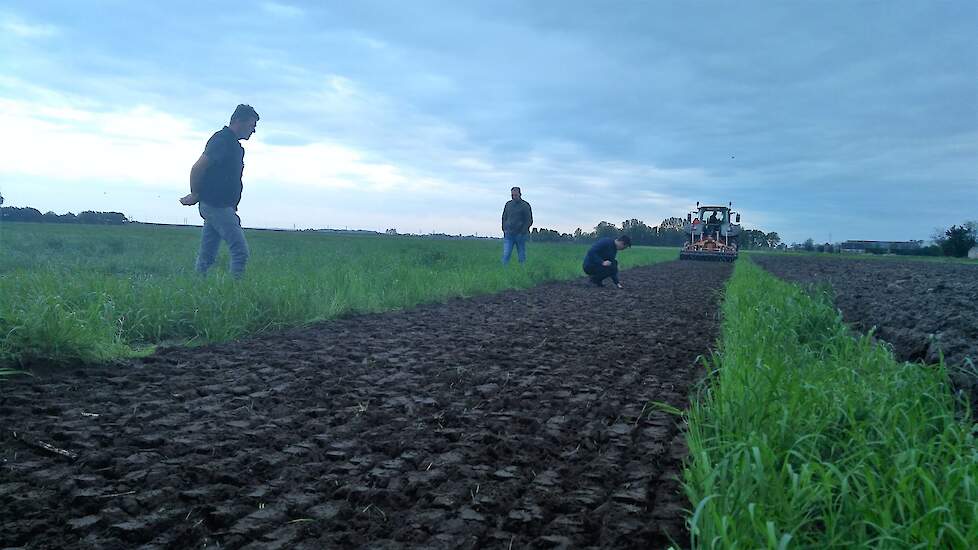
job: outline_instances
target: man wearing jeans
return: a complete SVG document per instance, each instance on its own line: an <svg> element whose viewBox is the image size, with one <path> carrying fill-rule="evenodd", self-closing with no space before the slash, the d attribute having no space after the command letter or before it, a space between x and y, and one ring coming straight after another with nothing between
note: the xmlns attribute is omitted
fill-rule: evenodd
<svg viewBox="0 0 978 550"><path fill-rule="evenodd" d="M512 199L505 204L502 216L502 228L504 235L504 245L502 259L502 264L507 265L510 259L513 247L517 248L519 264L524 264L526 260L526 245L529 235L529 229L533 224L531 204L521 199L521 191L519 187L512 187L511 192Z"/></svg>
<svg viewBox="0 0 978 550"><path fill-rule="evenodd" d="M204 221L201 242L196 264L196 271L204 275L215 262L222 239L227 242L231 256L230 271L235 278L242 277L250 252L236 211L241 198L244 150L238 140L248 140L255 131L259 116L252 106L243 104L237 106L228 124L209 139L202 154L193 166L190 175L190 193L180 199L181 204L191 206L199 203L199 212Z"/></svg>

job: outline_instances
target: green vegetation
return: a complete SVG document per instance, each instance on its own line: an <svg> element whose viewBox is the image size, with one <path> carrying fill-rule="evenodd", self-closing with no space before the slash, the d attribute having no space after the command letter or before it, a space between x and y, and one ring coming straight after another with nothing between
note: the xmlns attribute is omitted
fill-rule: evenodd
<svg viewBox="0 0 978 550"><path fill-rule="evenodd" d="M867 336L853 337L826 295L810 295L767 274L748 260L740 260L726 290L721 348L708 362L712 373L688 412L690 457L685 474L686 490L693 506L690 527L694 548L970 548L978 538L978 452L970 419L957 419L945 369L896 362L889 351Z"/></svg>
<svg viewBox="0 0 978 550"><path fill-rule="evenodd" d="M200 233L196 228L130 225L116 226L4 223L0 229L0 364L12 365L33 362L103 361L137 353L159 343L196 343L224 341L266 330L299 325L352 312L368 312L408 307L425 302L532 286L544 281L582 276L580 265L587 245L531 245L527 265L500 266L501 244L497 241L419 239L404 237L333 235L305 232L247 231L252 257L244 281L235 281L226 274L227 256L223 247L216 269L205 279L192 272ZM636 247L620 255L623 268L676 258L677 250Z"/></svg>

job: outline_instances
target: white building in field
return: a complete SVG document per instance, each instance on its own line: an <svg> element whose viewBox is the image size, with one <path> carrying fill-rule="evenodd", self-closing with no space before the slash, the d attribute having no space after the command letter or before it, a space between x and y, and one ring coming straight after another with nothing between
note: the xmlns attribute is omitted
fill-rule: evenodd
<svg viewBox="0 0 978 550"><path fill-rule="evenodd" d="M971 259L978 259L978 245L976 245L969 250L967 258Z"/></svg>

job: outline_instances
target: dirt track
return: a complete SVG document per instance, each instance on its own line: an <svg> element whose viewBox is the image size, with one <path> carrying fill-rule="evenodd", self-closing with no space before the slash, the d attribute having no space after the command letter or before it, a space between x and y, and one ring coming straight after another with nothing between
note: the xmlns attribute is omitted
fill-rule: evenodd
<svg viewBox="0 0 978 550"><path fill-rule="evenodd" d="M651 399L682 407L695 377L694 360L714 343L717 327L717 292L730 272L729 264L672 262L623 272L626 290L588 288L582 280L384 314L355 317L240 342L194 350L169 349L127 368L77 370L0 383L0 515L3 519L2 545L36 548L240 548L339 548L576 547L662 548L670 536L685 540L682 512L685 502L675 478L685 449L673 417L644 408ZM37 447L40 441L78 454L74 460Z"/></svg>
<svg viewBox="0 0 978 550"><path fill-rule="evenodd" d="M978 377L959 368L969 360L978 366L978 310L974 304L978 292L978 265L904 260L853 259L778 255L753 255L753 260L778 277L803 284L826 283L831 285L837 307L842 311L844 319L860 332L867 332L876 326L876 336L892 345L896 357L902 360L937 363L942 352L956 387L969 394L974 408L978 413Z"/></svg>

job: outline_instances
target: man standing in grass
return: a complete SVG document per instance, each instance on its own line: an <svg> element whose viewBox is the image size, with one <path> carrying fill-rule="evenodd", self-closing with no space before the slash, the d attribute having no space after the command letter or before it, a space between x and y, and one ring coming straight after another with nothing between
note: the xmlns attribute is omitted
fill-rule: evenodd
<svg viewBox="0 0 978 550"><path fill-rule="evenodd" d="M242 182L244 150L238 140L248 140L255 131L259 116L252 106L242 104L237 106L228 124L209 139L202 154L193 166L190 175L190 193L180 199L182 205L191 206L199 203L199 212L204 221L201 242L196 264L196 271L204 275L216 260L221 241L227 242L231 256L230 272L236 279L242 276L250 254L237 211L243 188Z"/></svg>
<svg viewBox="0 0 978 550"><path fill-rule="evenodd" d="M590 278L591 283L595 286L602 287L604 279L611 277L612 282L620 289L624 287L618 279L618 263L616 259L617 252L631 246L631 240L629 236L623 235L615 239L608 237L602 238L595 242L586 254L583 264L583 270Z"/></svg>
<svg viewBox="0 0 978 550"><path fill-rule="evenodd" d="M526 260L526 243L529 237L529 230L533 223L531 204L521 199L521 191L519 187L511 187L511 200L506 203L502 215L502 228L504 235L504 245L502 259L503 265L507 265L510 259L513 247L517 248L519 264L524 264Z"/></svg>

